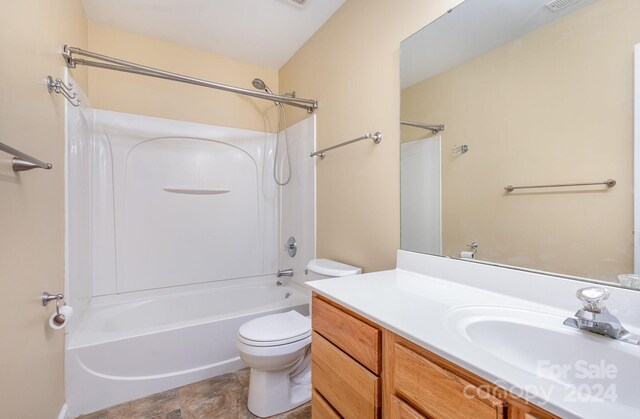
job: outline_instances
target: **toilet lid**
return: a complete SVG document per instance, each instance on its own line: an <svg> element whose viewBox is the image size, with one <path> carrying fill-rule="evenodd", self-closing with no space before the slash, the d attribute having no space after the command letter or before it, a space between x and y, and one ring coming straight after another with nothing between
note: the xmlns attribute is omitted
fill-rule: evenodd
<svg viewBox="0 0 640 419"><path fill-rule="evenodd" d="M360 274L362 273L362 269L357 267L326 259L312 259L307 265L308 270L319 274L331 277L337 277Z"/></svg>
<svg viewBox="0 0 640 419"><path fill-rule="evenodd" d="M272 343L297 340L309 335L311 330L311 320L294 310L284 313L279 313L256 318L245 323L240 327L239 332L240 337L246 340L258 343Z"/></svg>

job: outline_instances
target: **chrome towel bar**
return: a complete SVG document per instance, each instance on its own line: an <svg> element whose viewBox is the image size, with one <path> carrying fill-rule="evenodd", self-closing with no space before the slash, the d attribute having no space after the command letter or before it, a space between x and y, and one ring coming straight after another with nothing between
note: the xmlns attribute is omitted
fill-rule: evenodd
<svg viewBox="0 0 640 419"><path fill-rule="evenodd" d="M310 157L318 156L320 159L324 159L326 152L349 144L363 140L368 139L372 139L375 144L379 144L382 139L382 134L379 132L375 132L374 134L368 133L362 136L339 144L320 150L310 153Z"/></svg>
<svg viewBox="0 0 640 419"><path fill-rule="evenodd" d="M41 168L47 170L52 169L52 164L44 162L28 155L12 147L0 142L0 150L14 156L12 160L12 168L14 172L26 171L37 168Z"/></svg>
<svg viewBox="0 0 640 419"><path fill-rule="evenodd" d="M612 179L608 179L601 182L578 183L560 184L542 185L520 186L515 186L509 185L503 188L508 192L511 192L517 189L524 189L543 188L566 187L588 186L597 185L605 185L610 188L616 185L616 181Z"/></svg>

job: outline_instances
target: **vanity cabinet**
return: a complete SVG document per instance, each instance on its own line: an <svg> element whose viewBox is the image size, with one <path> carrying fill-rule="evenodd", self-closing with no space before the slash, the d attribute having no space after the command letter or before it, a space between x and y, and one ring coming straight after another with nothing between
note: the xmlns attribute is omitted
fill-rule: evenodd
<svg viewBox="0 0 640 419"><path fill-rule="evenodd" d="M447 418L458 417L482 419L503 419L505 412L505 403L500 399L490 394L451 371L441 367L416 348L407 346L405 342L392 334L388 335L387 369L385 377L389 380L389 390L396 396L408 401L412 405L427 413L433 418Z"/></svg>
<svg viewBox="0 0 640 419"><path fill-rule="evenodd" d="M313 391L312 410L314 418L328 418L339 417L364 419L369 418L379 418L381 414L381 380L379 375L382 367L382 328L357 315L315 295L312 299L312 381Z"/></svg>
<svg viewBox="0 0 640 419"><path fill-rule="evenodd" d="M313 387L312 410L314 419L344 418L441 419L459 418L488 419L552 419L556 416L494 385L449 361L387 330L323 297L314 294L312 301L312 381Z"/></svg>

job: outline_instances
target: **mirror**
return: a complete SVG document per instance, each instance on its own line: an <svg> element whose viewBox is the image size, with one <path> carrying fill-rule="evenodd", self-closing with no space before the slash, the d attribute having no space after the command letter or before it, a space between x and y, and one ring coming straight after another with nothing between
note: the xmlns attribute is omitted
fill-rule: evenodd
<svg viewBox="0 0 640 419"><path fill-rule="evenodd" d="M585 280L618 283L618 275L634 273L634 45L640 43L640 3L636 0L467 0L401 43L401 249L539 271Z"/></svg>

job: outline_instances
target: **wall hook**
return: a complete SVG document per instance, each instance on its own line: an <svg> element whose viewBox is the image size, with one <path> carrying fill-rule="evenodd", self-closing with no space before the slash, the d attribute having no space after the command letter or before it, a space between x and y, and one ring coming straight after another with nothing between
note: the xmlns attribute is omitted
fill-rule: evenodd
<svg viewBox="0 0 640 419"><path fill-rule="evenodd" d="M466 145L463 145L457 146L455 144L451 151L451 155L453 156L457 156L466 153L469 149L470 148Z"/></svg>
<svg viewBox="0 0 640 419"><path fill-rule="evenodd" d="M55 93L63 95L72 105L77 107L80 105L81 99L77 97L78 93L73 91L73 83L66 84L59 78L53 79L52 76L47 76L47 88L50 93Z"/></svg>

